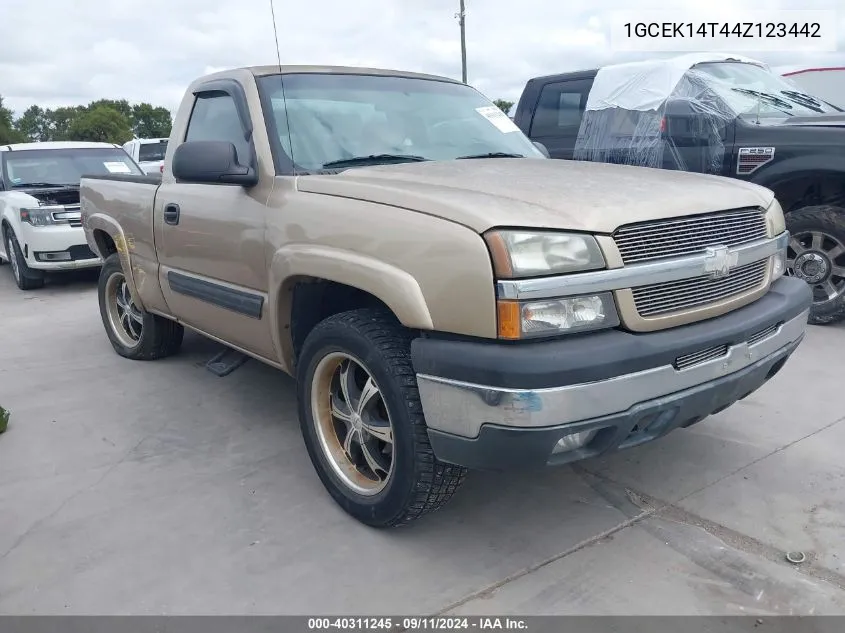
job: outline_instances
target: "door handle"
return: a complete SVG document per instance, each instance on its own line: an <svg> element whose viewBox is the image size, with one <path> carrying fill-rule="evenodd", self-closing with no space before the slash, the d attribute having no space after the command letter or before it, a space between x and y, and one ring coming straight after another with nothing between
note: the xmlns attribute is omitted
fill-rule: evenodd
<svg viewBox="0 0 845 633"><path fill-rule="evenodd" d="M178 225L180 216L180 208L178 204L170 203L165 205L163 214L165 223L171 225Z"/></svg>

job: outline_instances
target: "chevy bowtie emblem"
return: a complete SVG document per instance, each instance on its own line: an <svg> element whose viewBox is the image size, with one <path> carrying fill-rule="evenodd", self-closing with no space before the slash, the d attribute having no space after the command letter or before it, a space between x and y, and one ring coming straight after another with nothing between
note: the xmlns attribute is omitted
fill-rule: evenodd
<svg viewBox="0 0 845 633"><path fill-rule="evenodd" d="M738 263L738 253L733 253L725 246L718 246L716 247L709 247L706 249L705 262L705 270L711 278L721 278L727 276L732 268Z"/></svg>

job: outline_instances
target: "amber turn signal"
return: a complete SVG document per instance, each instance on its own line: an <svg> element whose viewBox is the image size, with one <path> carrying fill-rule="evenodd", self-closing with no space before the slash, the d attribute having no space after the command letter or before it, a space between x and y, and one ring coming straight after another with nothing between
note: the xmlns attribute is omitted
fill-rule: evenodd
<svg viewBox="0 0 845 633"><path fill-rule="evenodd" d="M515 301L498 300L497 304L498 324L498 335L500 339L515 340L521 339L521 307L519 303Z"/></svg>

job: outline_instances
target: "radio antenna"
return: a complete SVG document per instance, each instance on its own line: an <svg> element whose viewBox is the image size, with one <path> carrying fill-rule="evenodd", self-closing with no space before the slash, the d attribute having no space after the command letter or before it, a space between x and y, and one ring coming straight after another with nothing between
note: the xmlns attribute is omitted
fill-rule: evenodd
<svg viewBox="0 0 845 633"><path fill-rule="evenodd" d="M274 0L269 0L274 36L277 58L279 85L283 103L285 120L289 142L291 158L294 174L296 176L296 162L293 155L293 145L285 93L283 77L277 26L274 5ZM270 106L272 110L272 97L270 100ZM275 112L273 115L275 121Z"/></svg>

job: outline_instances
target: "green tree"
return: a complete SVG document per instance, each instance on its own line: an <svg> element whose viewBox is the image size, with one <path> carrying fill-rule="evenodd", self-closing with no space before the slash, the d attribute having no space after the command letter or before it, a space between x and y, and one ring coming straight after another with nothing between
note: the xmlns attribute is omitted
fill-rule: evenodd
<svg viewBox="0 0 845 633"><path fill-rule="evenodd" d="M109 106L100 104L90 109L86 109L72 121L69 130L71 140L115 143L122 144L132 138L131 124L127 117L117 110Z"/></svg>
<svg viewBox="0 0 845 633"><path fill-rule="evenodd" d="M132 119L134 135L139 138L154 138L169 137L172 125L172 119L170 111L166 108L162 107L155 107L148 103L135 104L132 108Z"/></svg>
<svg viewBox="0 0 845 633"><path fill-rule="evenodd" d="M51 122L48 115L49 111L46 111L37 105L31 105L15 123L15 129L30 141L49 141L52 137Z"/></svg>
<svg viewBox="0 0 845 633"><path fill-rule="evenodd" d="M85 108L88 112L102 106L108 107L122 114L130 123L130 126L133 122L133 106L125 99L118 100L108 99L101 99L90 102Z"/></svg>
<svg viewBox="0 0 845 633"><path fill-rule="evenodd" d="M81 116L85 112L85 108L81 106L73 106L69 107L61 107L46 111L45 116L47 118L50 132L49 140L56 141L74 140L71 134L71 130L75 123Z"/></svg>
<svg viewBox="0 0 845 633"><path fill-rule="evenodd" d="M2 96L0 96L0 144L6 144L23 142L27 139L14 127L14 119L12 111L4 106Z"/></svg>
<svg viewBox="0 0 845 633"><path fill-rule="evenodd" d="M501 99L496 99L492 102L498 107L507 115L514 104L514 102L509 100Z"/></svg>

